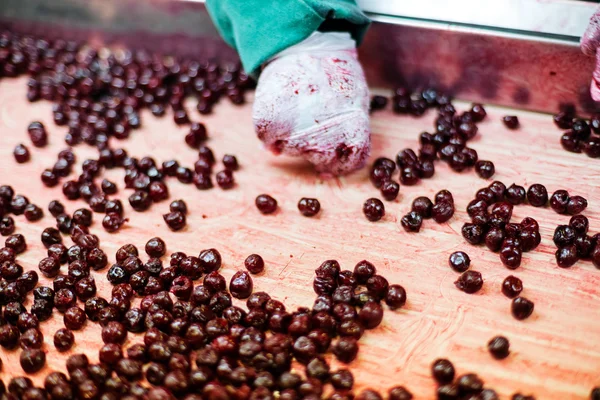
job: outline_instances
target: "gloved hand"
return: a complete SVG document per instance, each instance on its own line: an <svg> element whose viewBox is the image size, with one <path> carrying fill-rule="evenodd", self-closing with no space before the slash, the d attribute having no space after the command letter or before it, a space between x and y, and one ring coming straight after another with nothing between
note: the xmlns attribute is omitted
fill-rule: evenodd
<svg viewBox="0 0 600 400"><path fill-rule="evenodd" d="M354 41L348 33L330 32L324 33L316 32L304 41L285 50L269 61L261 74L255 94L253 121L258 136L271 151L305 158L314 165L318 171L340 175L363 167L370 152L369 94L361 65L358 61Z"/></svg>
<svg viewBox="0 0 600 400"><path fill-rule="evenodd" d="M581 39L581 48L584 54L591 56L596 56L596 67L593 74L590 90L592 98L596 101L600 101L600 52L597 50L600 45L600 7L592 17L591 16L590 22L584 34Z"/></svg>

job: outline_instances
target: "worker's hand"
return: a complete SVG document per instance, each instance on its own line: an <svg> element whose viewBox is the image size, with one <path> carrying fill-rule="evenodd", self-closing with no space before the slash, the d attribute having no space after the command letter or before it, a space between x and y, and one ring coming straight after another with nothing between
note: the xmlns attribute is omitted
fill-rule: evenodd
<svg viewBox="0 0 600 400"><path fill-rule="evenodd" d="M344 174L363 167L370 152L369 95L362 68L357 59L355 44L348 33L321 33L317 32L304 41L283 51L270 61L261 74L256 91L253 115L253 119L257 135L272 152L304 157L314 165L318 171L336 174Z"/></svg>
<svg viewBox="0 0 600 400"><path fill-rule="evenodd" d="M598 9L591 19L586 31L581 39L581 48L584 53L590 56L596 56L596 67L593 74L590 90L592 97L595 101L600 101L600 52L597 50L600 45L600 9Z"/></svg>

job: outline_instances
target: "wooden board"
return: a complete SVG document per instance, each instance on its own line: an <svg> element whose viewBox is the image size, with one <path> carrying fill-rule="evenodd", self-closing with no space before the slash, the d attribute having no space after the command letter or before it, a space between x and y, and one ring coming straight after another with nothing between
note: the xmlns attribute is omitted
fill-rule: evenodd
<svg viewBox="0 0 600 400"><path fill-rule="evenodd" d="M129 241L142 249L148 239L158 234L166 240L169 249L195 255L205 248L216 247L224 257L223 274L229 279L250 253L260 253L266 261L266 273L254 278L255 289L268 291L290 308L312 305L315 295L312 289L313 270L325 259L336 259L349 270L361 259L369 259L390 282L402 284L408 292L408 304L399 312L386 311L382 326L364 335L358 359L350 365L359 389L369 387L384 390L399 383L408 386L417 399L434 398L435 387L428 368L437 357L451 358L459 373L476 372L505 399L516 392L535 395L539 399L584 399L600 381L600 272L589 262L580 262L566 271L555 266L552 234L556 225L569 221L551 210L522 206L515 207L515 220L531 215L541 223L542 244L534 251L524 255L521 268L511 272L501 264L497 254L466 244L459 231L468 218L464 210L477 189L488 184L472 171L458 174L438 162L436 176L413 187L402 187L398 200L386 203L386 217L378 223L368 222L361 213L363 200L380 194L368 182L367 169L343 178L322 180L304 162L266 154L252 130L250 104L239 108L223 102L211 116L201 117L194 110L190 115L208 125L211 146L219 158L226 153L236 154L241 165L235 189L200 191L170 179L171 199L184 198L191 209L186 230L177 233L169 232L160 216L168 210L168 202L156 204L146 213L133 212L125 200L129 224L117 234L107 234L100 226L101 216L96 214L93 227L112 262L119 246ZM586 197L590 205L586 212L593 232L600 232L600 163L583 155L564 152L559 143L560 132L552 123L551 116L490 107L487 120L479 125L480 134L471 143L481 157L497 164L495 179L527 186L542 182L550 192L560 188ZM63 140L66 129L52 124L50 102L28 103L25 99L25 79L0 80L0 184L9 184L45 209L51 199L64 201L70 213L84 204L65 200L59 188L47 189L40 182L39 173L54 164L57 152L66 147ZM159 162L174 158L191 167L197 156L182 140L187 128L176 128L170 116L160 119L143 114L144 128L120 144L137 157L152 155ZM372 116L373 156L393 156L404 147L416 148L418 132L432 129L433 112L421 118L399 117L386 110ZM417 195L431 196L444 187L454 194L458 211L448 223L439 225L428 219L419 234L406 233L398 223ZM484 274L484 288L476 295L463 294L453 286L457 276L446 264L450 252L464 249L472 258L472 267ZM29 250L17 258L28 269L35 269L46 252L39 239L42 229L55 223L47 211L44 219L32 224L16 216L17 231L26 235ZM500 293L500 283L510 273L524 280L524 295L535 302L535 312L527 321L517 321L510 315L510 301ZM67 354L56 353L51 336L62 324L62 317L42 324L49 366L34 376L39 383L50 369L63 370ZM76 333L74 352L85 352L94 361L101 343L98 326L88 322L84 330ZM32 120L44 121L50 134L50 145L43 150L31 147L25 129ZM489 339L500 333L510 338L512 354L503 361L494 361L485 348ZM277 199L281 209L274 215L262 216L253 205L255 196L267 192ZM323 212L311 219L300 216L295 204L303 196L319 198ZM21 373L17 351L0 350L4 380ZM18 166L11 151L21 141L32 149L32 161ZM505 114L519 115L521 129L509 132L499 120ZM104 175L118 182L121 198L125 199L131 191L122 189L123 170L111 170ZM109 296L110 289L103 271L94 274L101 295ZM75 148L79 162L98 153L86 145ZM140 339L129 334L130 343ZM469 104L458 103L461 110Z"/></svg>

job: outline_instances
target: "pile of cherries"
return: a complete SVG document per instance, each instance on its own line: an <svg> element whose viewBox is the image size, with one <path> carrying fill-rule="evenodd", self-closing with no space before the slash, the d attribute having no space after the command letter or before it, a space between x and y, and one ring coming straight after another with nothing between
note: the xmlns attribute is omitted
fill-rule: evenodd
<svg viewBox="0 0 600 400"><path fill-rule="evenodd" d="M525 189L514 184L508 188L501 182L495 181L486 188L480 189L476 194L475 199L471 201L467 207L467 211L473 222L465 223L462 228L462 235L470 244L477 245L483 243L492 251L499 252L502 263L510 269L515 269L520 266L522 253L533 250L539 245L541 238L537 222L531 218L526 218L519 224L510 222L514 205L520 204L525 201Z"/></svg>
<svg viewBox="0 0 600 400"><path fill-rule="evenodd" d="M487 115L482 105L474 104L470 110L458 115L448 96L431 89L412 94L403 88L397 88L392 97L393 112L400 114L423 115L428 108L437 108L438 115L435 121L435 134L424 132L419 135L420 148L417 155L414 150L408 148L400 151L396 157L396 161L383 157L376 159L370 171L370 179L373 186L380 190L382 197L388 201L394 201L399 194L400 183L408 186L417 184L422 179L431 178L435 172L434 161L439 160L447 162L453 170L460 172L468 168L474 167L479 176L485 179L490 178L496 172L492 161L480 160L476 151L466 146L467 142L476 136L478 129L476 123L482 121ZM407 232L419 232L423 219L433 217L439 224L447 221L454 213L453 197L446 191L449 195L450 201L436 201L435 205L427 198L415 199L411 212L402 217L401 224ZM385 206L378 198L370 198L363 204L363 212L369 221L379 221L385 214ZM387 105L388 99L382 96L374 96L371 101L371 111L381 110ZM399 183L392 178L397 166L399 170Z"/></svg>
<svg viewBox="0 0 600 400"><path fill-rule="evenodd" d="M454 201L451 193L445 189L435 195L435 205L426 197L420 197L414 200L412 206L412 210L402 218L402 225L405 230L411 232L419 232L423 219L433 218L436 222L441 223L445 222L451 218L454 213ZM397 164L401 166L413 163L418 163L419 159L411 149L405 149L398 154L396 163L392 160L385 157L381 157L375 160L370 176L370 180L376 188L380 188L382 195L386 200L391 201L395 200L399 192L400 185L391 179ZM369 198L363 205L363 212L368 220L374 222L380 220L385 214L385 204L376 198Z"/></svg>
<svg viewBox="0 0 600 400"><path fill-rule="evenodd" d="M576 117L576 112L574 107L564 107L559 113L553 116L554 123L561 129L568 129L561 137L561 144L566 151L577 153L583 152L588 156L592 158L596 158L600 157L600 114L593 115L589 122L582 118Z"/></svg>
<svg viewBox="0 0 600 400"><path fill-rule="evenodd" d="M5 236L11 235L16 230L15 221L13 216L17 216L24 215L27 221L34 222L40 220L44 214L42 209L38 206L30 202L26 196L15 193L12 187L3 184L0 188L0 235Z"/></svg>
<svg viewBox="0 0 600 400"><path fill-rule="evenodd" d="M91 322L101 324L103 345L99 351L99 364L91 364L83 354L72 355L67 362L68 375L53 371L46 376L44 388L35 387L28 377L14 377L6 386L0 382L0 392L27 399L108 398L128 396L167 399L172 398L271 397L275 391L284 399L321 398L326 390L331 399L351 399L354 380L352 373L344 368L332 371L324 355L330 351L340 362L349 363L357 357L359 340L365 331L377 327L383 319L382 301L391 309L401 308L406 302L406 292L402 286L389 284L368 261L360 261L353 270L341 270L338 261L328 260L317 269L313 287L318 296L312 309L304 308L289 313L283 304L263 292L254 292L251 275L264 271L264 262L259 255L252 254L245 260L246 271L237 271L228 284L219 271L223 262L217 249L204 249L197 257L178 252L172 253L167 266L161 260L167 253L166 243L158 237L148 240L144 249L148 257L144 262L133 244L123 245L115 255L116 262L106 272L107 279L113 286L110 300L98 296L93 272L108 268L108 259L97 236L89 232L94 212L82 207L69 216L60 201L52 201L47 208L59 221L58 228L48 227L41 233L41 240L49 254L38 263L39 273L52 280L52 286L37 286L38 276L34 270L25 272L16 257L28 248L24 236L16 233L8 236L0 253L0 303L3 307L3 323L0 327L0 346L8 349L21 348L20 365L25 373L34 373L46 366L46 352L40 324L53 316L54 310L61 315L64 326L54 333L53 344L60 353L70 350L76 342L75 333ZM11 187L3 186L0 190L10 213L23 205ZM403 386L390 389L389 399L411 399L412 395ZM143 334L144 343L123 347L129 333ZM172 212L186 212L185 203L178 199L171 204ZM383 398L377 392L367 389L355 398ZM292 370L293 359L305 366L304 376ZM247 310L233 305L233 298L246 300ZM28 313L24 305L33 290L33 302ZM69 234L73 245L65 247L62 234ZM136 297L142 297L138 307L133 306ZM67 274L61 274L62 265L67 265ZM142 378L152 386L141 385Z"/></svg>
<svg viewBox="0 0 600 400"><path fill-rule="evenodd" d="M392 178L397 163L400 170L399 179L400 183L406 185L415 185L421 179L431 178L435 172L434 161L439 159L448 163L451 168L458 172L474 167L480 176L487 179L493 175L495 171L493 163L489 161L479 160L477 152L471 148L467 147L467 142L475 137L478 131L476 124L484 119L487 114L482 105L474 104L470 110L458 115L448 96L440 93L433 89L427 89L422 92L412 94L404 88L397 88L392 98L393 111L400 114L411 114L419 117L429 108L437 108L438 114L434 124L435 128L435 133L422 132L419 137L420 147L418 155L411 149L404 149L397 154L395 164L388 159L380 158L373 164L370 175L371 181L375 187L381 190L383 197L390 201L396 198L400 186ZM374 110L383 108L387 102L381 100L382 96L375 96L371 103Z"/></svg>
<svg viewBox="0 0 600 400"><path fill-rule="evenodd" d="M499 252L502 263L509 269L517 269L521 263L522 253L533 250L539 245L541 238L537 221L529 217L524 218L520 223L511 223L512 211L515 205L523 204L527 201L531 205L537 207L546 207L549 201L547 190L543 185L537 184L532 185L527 191L521 186L514 184L507 188L502 182L496 181L485 188L478 190L474 198L467 207L467 211L473 222L465 223L462 228L462 236L471 244L476 245L484 243L492 251ZM557 190L550 199L550 206L559 213L578 214L587 207L587 201L580 196L570 196L565 190Z"/></svg>
<svg viewBox="0 0 600 400"><path fill-rule="evenodd" d="M57 126L69 126L64 142L71 147L84 143L98 148L98 158L83 161L83 172L77 178L62 182L63 194L70 200L84 198L95 212L106 212L105 227L110 233L118 230L123 223L122 212L110 210L116 200L109 200L108 196L117 193L117 185L106 180L100 185L95 182L103 168L125 168L125 187L135 190L128 200L135 211L145 211L154 202L162 201L169 196L165 178L171 176L186 184L194 183L198 189L205 190L213 187L211 175L215 160L211 149L203 145L208 136L204 124L190 121L183 101L190 96L197 99L197 110L206 115L220 99L226 97L235 104L243 104L245 91L253 87L253 83L237 64L218 65L214 63L187 59L180 60L140 51L119 50L114 52L105 50L99 51L76 42L59 40L51 41L5 32L0 34L0 78L29 74L27 98L32 102L41 99L53 102L53 120ZM129 157L125 149L113 147L114 141L128 138L132 131L142 126L141 109L149 109L157 118L165 115L167 109L171 109L175 124L191 126L184 141L199 153L198 160L192 169L179 165L176 160L166 161L160 166L150 157L139 158ZM54 166L43 171L41 177L43 184L51 188L72 173L75 157L70 148L60 152ZM235 156L225 155L223 159L224 169L215 174L216 183L223 189L230 189L235 183L232 171L239 169ZM28 131L31 142L35 147L45 147L48 142L48 134L43 124L36 121L29 124ZM21 143L14 150L15 159L20 163L29 161L31 155L27 147Z"/></svg>
<svg viewBox="0 0 600 400"><path fill-rule="evenodd" d="M37 272L30 270L25 272L17 257L26 250L27 244L23 235L14 233L6 238L4 247L0 248L0 303L3 309L0 327L0 346L6 349L13 349L19 346L23 349L21 356L25 371L36 370L31 366L39 360L45 361L45 354L39 349L43 343L43 337L38 329L38 318L31 313L27 312L23 304L30 292L34 291L39 279Z"/></svg>
<svg viewBox="0 0 600 400"><path fill-rule="evenodd" d="M559 267L566 268L573 266L579 259L590 259L596 268L600 268L600 242L598 241L600 234L596 234L591 236L588 234L589 224L587 217L580 215L574 215L570 220L568 225L558 225L553 236L553 240L558 250L555 252L556 262Z"/></svg>
<svg viewBox="0 0 600 400"><path fill-rule="evenodd" d="M52 287L36 286L38 278L36 271L23 272L15 257L27 248L23 235L10 235L0 253L0 302L4 308L3 323L0 327L0 346L9 349L21 346L20 365L27 374L37 372L46 365L43 335L38 325L52 316L54 309L63 314L64 327L54 333L54 346L61 352L71 349L76 340L73 332L84 328L88 321L102 325L102 346L99 351L99 363L93 365L83 354L74 354L67 359L67 374L52 372L46 376L43 388L37 387L27 377L14 377L7 385L0 383L0 393L28 399L119 398L130 396L153 399L248 398L272 398L277 391L282 399L320 399L326 391L329 399L382 399L381 395L369 389L353 397L354 378L349 370L342 368L332 371L324 355L330 351L342 364L355 360L359 349L358 342L366 330L373 329L381 323L384 311L381 302L385 302L390 309L398 309L406 303L406 291L399 285L390 285L367 260L359 262L352 271L342 270L336 260L325 261L316 271L313 286L317 296L312 309L302 307L293 312L264 292L254 292L251 274L263 272L264 262L258 254L250 255L244 263L248 271L237 271L229 282L218 272L222 265L221 254L215 249L204 249L197 257L178 252L172 253L166 267L161 260L167 253L166 243L158 237L150 239L145 245L146 261L142 261L138 249L132 244L123 245L116 253L116 263L107 270L107 279L113 286L110 300L97 296L95 282L90 270L103 270L109 265L97 237L88 231L91 211L75 211L70 236L74 244L68 248L63 245L61 233L55 227L44 230L41 239L49 255L38 263L40 272L52 280ZM391 399L411 399L412 395L403 387L395 387L388 392ZM143 343L124 346L129 333L143 333ZM29 313L23 305L31 290L35 297ZM304 375L292 370L293 359L304 366ZM246 310L233 305L233 298L246 300ZM60 274L61 265L68 265L67 275ZM142 297L138 307L132 306L136 297ZM151 385L141 384L143 378Z"/></svg>

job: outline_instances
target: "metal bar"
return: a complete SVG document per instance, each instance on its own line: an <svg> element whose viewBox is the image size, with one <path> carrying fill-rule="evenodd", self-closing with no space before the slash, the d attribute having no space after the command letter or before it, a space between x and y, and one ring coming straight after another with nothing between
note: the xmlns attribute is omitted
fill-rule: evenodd
<svg viewBox="0 0 600 400"><path fill-rule="evenodd" d="M398 24L398 19L394 18L392 23L375 23L359 49L359 53L370 85L377 87L404 86L414 90L433 87L443 90L463 99L491 103L543 112L556 112L562 103L572 103L583 113L595 112L599 107L590 99L589 86L595 60L582 54L577 43L573 41L527 35L451 25L414 23Z"/></svg>
<svg viewBox="0 0 600 400"><path fill-rule="evenodd" d="M590 2L573 0L508 0L496 1L466 0L421 0L417 2L401 1L357 0L358 4L362 10L372 15L393 16L420 19L458 24L476 25L477 26L535 32L578 38L582 36L589 19L599 5Z"/></svg>
<svg viewBox="0 0 600 400"><path fill-rule="evenodd" d="M548 43L566 45L579 46L579 38L574 37L537 32L513 30L509 29L490 27L484 27L476 25L460 24L443 21L437 21L403 17L395 17L376 14L365 13L375 22L435 30L459 32L487 36L494 36L522 40L534 40L543 43Z"/></svg>

